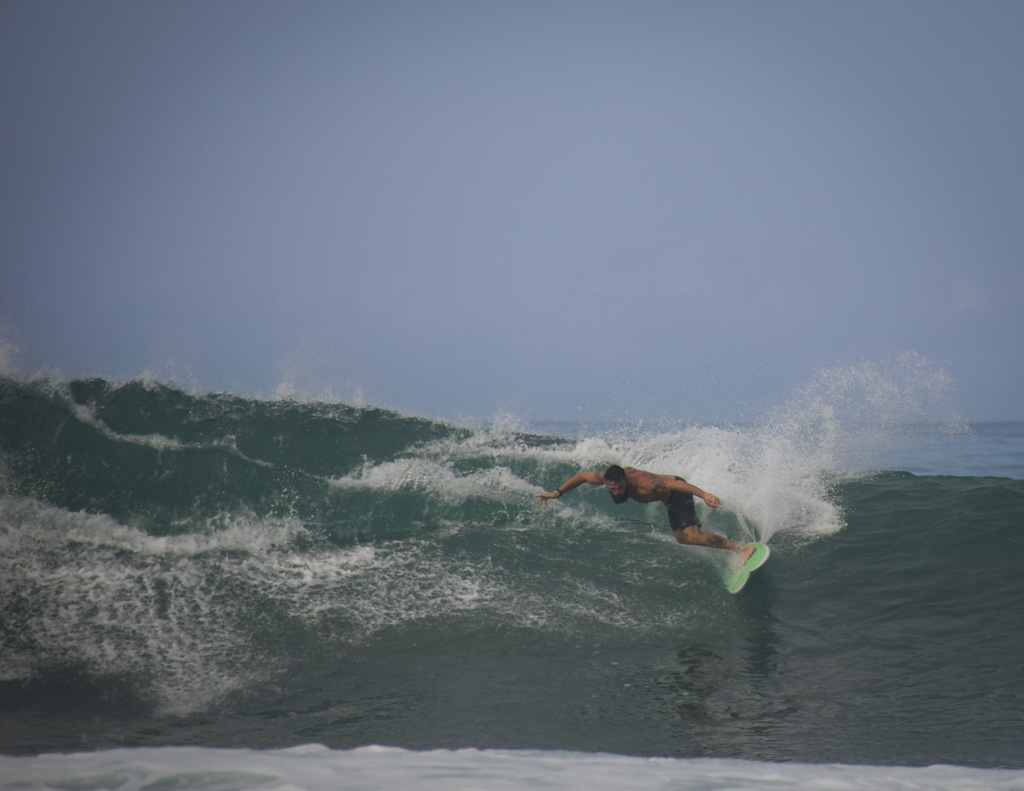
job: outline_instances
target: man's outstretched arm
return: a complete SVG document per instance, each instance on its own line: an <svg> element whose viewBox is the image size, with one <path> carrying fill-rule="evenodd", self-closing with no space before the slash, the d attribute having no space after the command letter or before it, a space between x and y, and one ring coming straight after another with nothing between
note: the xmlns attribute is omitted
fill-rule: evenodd
<svg viewBox="0 0 1024 791"><path fill-rule="evenodd" d="M536 496L536 503L545 504L548 500L557 498L566 492L576 488L584 483L595 485L602 485L604 481L603 473L599 471L584 471L576 474L569 479L559 487L553 491L541 493Z"/></svg>
<svg viewBox="0 0 1024 791"><path fill-rule="evenodd" d="M720 499L715 495L707 492L685 481L674 479L665 482L665 487L671 490L684 492L700 498L709 506L717 508L721 505Z"/></svg>

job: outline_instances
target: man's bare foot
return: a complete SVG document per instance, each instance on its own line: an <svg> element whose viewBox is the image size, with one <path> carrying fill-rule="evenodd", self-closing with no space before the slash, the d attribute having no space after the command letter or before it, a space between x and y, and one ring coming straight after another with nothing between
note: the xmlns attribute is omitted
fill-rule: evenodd
<svg viewBox="0 0 1024 791"><path fill-rule="evenodd" d="M753 544L744 544L742 549L738 551L741 565L745 564L753 554L756 548Z"/></svg>

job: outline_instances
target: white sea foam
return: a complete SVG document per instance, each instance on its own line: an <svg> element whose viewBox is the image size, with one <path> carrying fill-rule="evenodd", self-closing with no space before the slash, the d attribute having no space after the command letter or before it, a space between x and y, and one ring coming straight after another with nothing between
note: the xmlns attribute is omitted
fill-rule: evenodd
<svg viewBox="0 0 1024 791"><path fill-rule="evenodd" d="M273 676L280 659L253 647L253 621L270 609L305 629L311 640L327 624L335 648L364 641L381 630L430 618L446 617L483 607L518 618L523 599L502 571L481 558L452 557L430 536L344 548L328 547L297 553L292 542L305 529L295 520L232 516L220 518L215 531L156 537L104 515L70 512L27 498L0 498L0 575L6 599L31 603L17 618L21 648L8 647L0 679L21 681L51 666L76 665L97 673L150 680L152 697L162 713L181 714L205 708L232 692Z"/></svg>
<svg viewBox="0 0 1024 791"><path fill-rule="evenodd" d="M168 536L153 536L101 514L70 512L27 498L0 498L0 574L7 599L31 603L17 618L22 650L13 645L4 656L3 680L22 680L54 666L74 665L125 679L146 679L147 695L162 713L182 714L215 704L227 694L273 677L286 657L261 651L253 642L253 627L269 610L299 626L312 641L324 630L333 649L362 642L384 629L478 610L526 627L555 628L562 634L596 623L629 627L635 621L630 604L605 595L585 576L563 579L557 596L493 564L487 553L451 554L437 533L344 548L324 547L297 553L293 540L305 530L296 520L229 515L218 518L215 529ZM468 491L488 491L494 482L467 482ZM506 472L498 477L514 483L518 480Z"/></svg>
<svg viewBox="0 0 1024 791"><path fill-rule="evenodd" d="M943 766L916 767L825 764L775 763L731 759L634 757L610 754L528 750L482 750L472 749L413 751L392 747L370 746L349 750L330 750L317 744L281 750L233 750L190 747L118 749L98 752L30 757L0 756L0 789L49 788L117 788L128 791L150 788L206 788L259 789L263 791L372 791L407 788L423 791L501 791L526 788L550 789L554 791L640 791L669 789L687 791L784 789L795 791L1018 791L1024 788L1024 771Z"/></svg>
<svg viewBox="0 0 1024 791"><path fill-rule="evenodd" d="M0 498L0 571L6 598L25 604L11 614L11 629L16 618L21 648L10 646L2 671L4 680L21 679L52 666L84 666L97 673L152 680L156 706L167 713L195 710L267 674L270 668L252 656L251 635L244 626L243 610L253 605L249 597L226 598L210 580L211 573L234 579L244 587L252 584L246 564L254 558L273 558L275 545L288 544L299 527L290 520L251 522L234 515L228 528L179 536L152 536L104 515L65 511L28 498Z"/></svg>

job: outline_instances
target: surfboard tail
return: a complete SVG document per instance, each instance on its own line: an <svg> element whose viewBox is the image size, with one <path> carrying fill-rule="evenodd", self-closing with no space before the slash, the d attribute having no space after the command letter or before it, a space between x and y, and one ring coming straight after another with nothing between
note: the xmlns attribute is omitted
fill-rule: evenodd
<svg viewBox="0 0 1024 791"><path fill-rule="evenodd" d="M753 542L755 549L749 558L738 569L730 568L723 574L722 579L728 591L733 594L738 593L746 584L751 573L761 567L768 560L770 553L768 546L759 542Z"/></svg>

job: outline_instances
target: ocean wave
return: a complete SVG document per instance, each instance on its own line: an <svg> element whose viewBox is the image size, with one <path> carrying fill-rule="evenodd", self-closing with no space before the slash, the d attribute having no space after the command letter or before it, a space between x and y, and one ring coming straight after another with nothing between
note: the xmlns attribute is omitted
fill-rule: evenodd
<svg viewBox="0 0 1024 791"><path fill-rule="evenodd" d="M406 745L508 744L508 733L542 746L603 748L609 705L623 722L612 739L665 752L892 761L944 754L1011 765L1019 703L1001 692L1019 686L1019 639L999 621L1024 605L1024 590L1014 570L1024 482L1008 478L922 475L846 467L843 454L870 441L845 424L815 440L791 420L744 426L685 426L573 436L534 433L513 422L487 427L456 426L367 407L185 393L160 383L88 381L60 384L8 378L0 380L0 684L8 709L49 736L13 733L0 749L23 750L28 742L68 747L81 731L116 736L93 720L123 717L136 723L139 744L189 737L219 744L202 723L237 717L250 737L256 721L267 746L312 738L352 747L376 734ZM533 499L581 469L599 469L611 462L680 475L722 497L722 509L698 508L705 528L740 540L771 539L772 559L736 598L720 582L723 552L677 544L661 504L613 506L602 487L583 487L542 508ZM466 730L489 704L475 690L506 697L498 724ZM870 735L895 716L908 727L882 746ZM980 735L962 750L948 739L965 720ZM521 688L540 690L527 708L514 703Z"/></svg>

